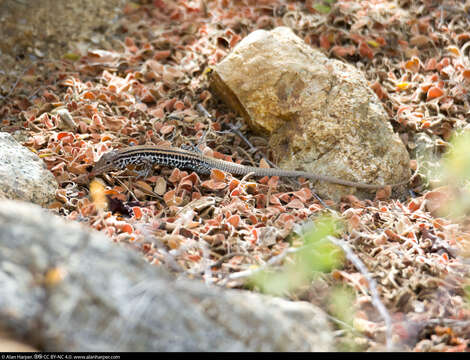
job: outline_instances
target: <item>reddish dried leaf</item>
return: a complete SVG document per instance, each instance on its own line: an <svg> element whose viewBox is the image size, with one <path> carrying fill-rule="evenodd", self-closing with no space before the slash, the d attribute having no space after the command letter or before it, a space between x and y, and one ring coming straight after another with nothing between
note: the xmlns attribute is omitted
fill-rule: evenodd
<svg viewBox="0 0 470 360"><path fill-rule="evenodd" d="M384 232L391 241L399 241L400 239L400 238L395 232L390 229L385 229Z"/></svg>
<svg viewBox="0 0 470 360"><path fill-rule="evenodd" d="M212 153L212 157L216 158L217 159L225 160L226 159L226 155L221 153L217 151L213 151Z"/></svg>
<svg viewBox="0 0 470 360"><path fill-rule="evenodd" d="M361 226L361 219L357 214L353 214L352 216L348 218L348 222L351 228L354 229L359 229Z"/></svg>
<svg viewBox="0 0 470 360"><path fill-rule="evenodd" d="M259 194L255 196L256 202L256 208L265 208L267 200L265 195L263 194Z"/></svg>
<svg viewBox="0 0 470 360"><path fill-rule="evenodd" d="M190 254L186 256L186 258L192 261L197 262L201 260L201 256L197 254Z"/></svg>
<svg viewBox="0 0 470 360"><path fill-rule="evenodd" d="M272 176L274 177L270 177L267 184L271 189L276 189L279 183L279 177L277 176Z"/></svg>
<svg viewBox="0 0 470 360"><path fill-rule="evenodd" d="M181 101L179 100L175 102L174 106L173 106L175 110L180 111L184 110L185 108L185 104Z"/></svg>
<svg viewBox="0 0 470 360"><path fill-rule="evenodd" d="M405 64L405 68L410 71L415 73L419 71L421 63L417 57L412 57L412 59L408 60Z"/></svg>
<svg viewBox="0 0 470 360"><path fill-rule="evenodd" d="M447 187L442 187L426 193L424 197L426 200L426 210L430 212L431 214L436 215L440 210L444 210L453 198L452 192Z"/></svg>
<svg viewBox="0 0 470 360"><path fill-rule="evenodd" d="M90 91L86 91L86 92L82 94L82 96L84 99L91 100L95 100L96 96Z"/></svg>
<svg viewBox="0 0 470 360"><path fill-rule="evenodd" d="M300 209L304 208L304 206L303 202L298 199L294 199L284 206L287 208L291 208Z"/></svg>
<svg viewBox="0 0 470 360"><path fill-rule="evenodd" d="M62 208L63 204L63 203L58 201L54 201L47 206L48 209L52 209L57 210Z"/></svg>
<svg viewBox="0 0 470 360"><path fill-rule="evenodd" d="M301 188L301 189L293 193L293 195L299 199L304 203L305 203L312 198L312 193L310 189L308 188Z"/></svg>
<svg viewBox="0 0 470 360"><path fill-rule="evenodd" d="M241 219L239 215L231 215L227 220L227 222L231 224L232 226L236 228L239 224Z"/></svg>
<svg viewBox="0 0 470 360"><path fill-rule="evenodd" d="M251 215L248 216L248 218L254 226L255 225L258 223L258 218L257 220L256 216L251 214Z"/></svg>
<svg viewBox="0 0 470 360"><path fill-rule="evenodd" d="M270 168L270 166L264 158L263 157L260 161L259 166L261 168Z"/></svg>
<svg viewBox="0 0 470 360"><path fill-rule="evenodd" d="M175 126L173 125L165 125L160 129L160 133L163 135L166 135L170 133L174 130Z"/></svg>
<svg viewBox="0 0 470 360"><path fill-rule="evenodd" d="M427 100L431 100L442 96L444 95L444 91L438 87L434 86L430 88L429 89L427 92Z"/></svg>
<svg viewBox="0 0 470 360"><path fill-rule="evenodd" d="M374 54L372 50L368 45L367 43L363 42L362 41L359 47L359 52L361 56L366 57L373 60Z"/></svg>
<svg viewBox="0 0 470 360"><path fill-rule="evenodd" d="M412 46L423 47L432 41L428 36L422 35L416 35L410 39L410 43Z"/></svg>
<svg viewBox="0 0 470 360"><path fill-rule="evenodd" d="M221 190L227 187L227 184L224 182L218 181L212 179L202 182L201 186L202 186L211 190L218 191L216 190Z"/></svg>
<svg viewBox="0 0 470 360"><path fill-rule="evenodd" d="M429 59L428 59L425 65L424 69L427 71L435 70L437 66L437 60L435 58L431 58Z"/></svg>
<svg viewBox="0 0 470 360"><path fill-rule="evenodd" d="M191 191L193 187L193 183L192 180L187 177L183 178L178 185L178 190L182 190L181 189L188 191Z"/></svg>
<svg viewBox="0 0 470 360"><path fill-rule="evenodd" d="M374 91L380 100L384 99L386 96L382 87L379 82L376 81L370 86Z"/></svg>
<svg viewBox="0 0 470 360"><path fill-rule="evenodd" d="M420 86L420 87L423 92L427 92L433 85L432 83L425 83L421 85Z"/></svg>
<svg viewBox="0 0 470 360"><path fill-rule="evenodd" d="M210 178L216 181L225 181L226 177L224 172L220 170L216 169L212 169Z"/></svg>
<svg viewBox="0 0 470 360"><path fill-rule="evenodd" d="M72 163L71 163L67 166L67 170L76 175L84 174L88 173L87 169L89 165L90 164L78 164L74 162Z"/></svg>
<svg viewBox="0 0 470 360"><path fill-rule="evenodd" d="M462 72L463 77L466 81L470 81L470 69L467 69Z"/></svg>
<svg viewBox="0 0 470 360"><path fill-rule="evenodd" d="M377 190L376 193L375 200L386 200L390 198L392 189L391 186L387 185L388 186L384 186L384 188Z"/></svg>
<svg viewBox="0 0 470 360"><path fill-rule="evenodd" d="M350 35L349 33L349 38L358 44L359 44L365 40L366 39L362 36L358 34L351 33Z"/></svg>
<svg viewBox="0 0 470 360"><path fill-rule="evenodd" d="M444 57L436 66L436 68L439 72L440 71L444 68L450 65L450 59L448 57Z"/></svg>
<svg viewBox="0 0 470 360"><path fill-rule="evenodd" d="M343 46L334 46L331 50L336 56L341 57L351 56L355 54L356 50L356 47L351 45L352 46L341 47Z"/></svg>
<svg viewBox="0 0 470 360"><path fill-rule="evenodd" d="M231 191L235 189L235 188L239 186L240 182L238 179L232 179L229 184L229 190Z"/></svg>
<svg viewBox="0 0 470 360"><path fill-rule="evenodd" d="M153 57L153 59L158 61L159 60L167 58L171 55L171 51L169 50L159 50L161 51L156 51Z"/></svg>
<svg viewBox="0 0 470 360"><path fill-rule="evenodd" d="M413 199L408 205L408 209L412 212L413 212L419 209L421 206L423 199L424 198L415 198L417 199Z"/></svg>
<svg viewBox="0 0 470 360"><path fill-rule="evenodd" d="M183 200L181 197L176 196L176 194L175 190L171 190L164 194L163 199L168 206L180 206Z"/></svg>
<svg viewBox="0 0 470 360"><path fill-rule="evenodd" d="M140 207L134 207L130 208L132 209L134 216L136 220L140 220L142 217L142 211Z"/></svg>
<svg viewBox="0 0 470 360"><path fill-rule="evenodd" d="M331 46L327 35L322 34L319 38L320 46L322 48L326 50L329 50Z"/></svg>
<svg viewBox="0 0 470 360"><path fill-rule="evenodd" d="M171 183L175 183L180 181L181 180L183 176L181 171L177 168L174 168L169 178L168 179Z"/></svg>
<svg viewBox="0 0 470 360"><path fill-rule="evenodd" d="M117 226L116 227L123 232L130 234L132 234L134 230L133 229L132 225L128 224L125 224Z"/></svg>

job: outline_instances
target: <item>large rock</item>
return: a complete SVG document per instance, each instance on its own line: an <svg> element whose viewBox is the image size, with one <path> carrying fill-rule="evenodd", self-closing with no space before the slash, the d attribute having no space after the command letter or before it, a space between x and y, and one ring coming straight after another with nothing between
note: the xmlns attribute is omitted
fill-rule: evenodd
<svg viewBox="0 0 470 360"><path fill-rule="evenodd" d="M301 169L320 174L333 176L353 181L377 184L397 183L409 177L409 157L405 147L398 136L394 133L379 99L369 87L362 73L350 65L328 58L319 51L308 46L288 28L280 27L271 31L257 30L242 40L229 55L214 68L211 77L211 86L227 103L243 115L248 125L254 130L270 136L270 144L280 168ZM321 193L334 198L353 192L351 188L329 184L317 184L316 189Z"/></svg>
<svg viewBox="0 0 470 360"><path fill-rule="evenodd" d="M9 133L0 132L0 198L23 200L32 202L43 206L55 199L55 192L58 186L54 176L46 167L43 161L35 153L20 145Z"/></svg>
<svg viewBox="0 0 470 360"><path fill-rule="evenodd" d="M40 350L53 351L294 351L331 351L333 338L324 313L307 302L293 302L243 291L227 290L206 286L199 281L175 280L162 270L147 263L137 253L113 243L102 234L90 231L75 223L67 223L37 206L16 201L0 201L0 323L9 334L24 339Z"/></svg>

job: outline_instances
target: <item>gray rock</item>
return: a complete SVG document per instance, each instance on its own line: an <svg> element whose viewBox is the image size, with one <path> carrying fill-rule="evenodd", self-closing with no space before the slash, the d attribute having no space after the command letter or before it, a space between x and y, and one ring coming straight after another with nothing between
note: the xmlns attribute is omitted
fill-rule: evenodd
<svg viewBox="0 0 470 360"><path fill-rule="evenodd" d="M9 333L24 339L41 350L54 351L283 351L332 351L333 337L323 312L309 303L293 302L243 291L229 290L206 286L198 281L176 280L162 270L147 263L137 253L113 243L102 234L90 231L76 223L68 223L38 206L16 201L0 201L0 321Z"/></svg>
<svg viewBox="0 0 470 360"><path fill-rule="evenodd" d="M363 74L353 66L328 58L319 51L307 45L288 28L279 27L271 31L258 30L245 37L226 58L217 65L211 75L211 86L222 99L244 116L246 122L253 130L270 136L270 145L276 157L276 161L281 168L298 169L353 181L374 184L393 184L407 179L410 175L409 156L400 138L395 134L379 99L369 87ZM345 194L352 193L354 189L338 185L318 183L315 189L320 193L335 199Z"/></svg>
<svg viewBox="0 0 470 360"><path fill-rule="evenodd" d="M0 132L0 198L12 199L28 201L44 206L55 199L55 192L58 186L56 181L52 173L46 169L44 162L35 154L15 141L13 137L8 133Z"/></svg>

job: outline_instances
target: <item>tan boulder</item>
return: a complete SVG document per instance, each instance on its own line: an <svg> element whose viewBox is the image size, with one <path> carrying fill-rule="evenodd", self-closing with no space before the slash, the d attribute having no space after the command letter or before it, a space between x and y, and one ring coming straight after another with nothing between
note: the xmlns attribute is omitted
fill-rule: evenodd
<svg viewBox="0 0 470 360"><path fill-rule="evenodd" d="M352 66L336 60L329 59L319 51L308 46L287 27L279 27L271 31L257 30L242 40L228 56L215 67L211 75L211 87L221 98L242 115L249 126L255 131L271 137L269 142L280 168L303 170L353 181L375 184L388 184L400 182L410 176L409 156L398 135L394 133L385 111L376 95L369 87L362 73ZM319 193L335 199L345 194L354 193L355 189L338 185L319 183L314 186Z"/></svg>

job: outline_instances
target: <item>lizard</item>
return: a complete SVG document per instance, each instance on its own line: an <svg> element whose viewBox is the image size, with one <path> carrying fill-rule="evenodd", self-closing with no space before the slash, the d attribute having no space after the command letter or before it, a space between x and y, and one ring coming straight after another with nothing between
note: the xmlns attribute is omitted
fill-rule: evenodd
<svg viewBox="0 0 470 360"><path fill-rule="evenodd" d="M330 176L315 174L303 171L291 170L286 170L274 168L263 168L243 165L206 156L200 153L178 148L169 148L150 145L138 145L116 150L112 150L102 155L93 168L89 176L94 176L115 170L122 170L131 165L143 166L143 170L137 171L138 176L143 178L147 177L153 168L153 165L160 165L193 171L200 174L210 174L211 170L216 169L230 173L234 175L243 175L252 174L259 177L268 176L291 177L289 178L302 177L315 181L320 181L363 189L381 189L387 186L395 187L406 184L410 181L409 179L400 183L379 185L351 181L345 180Z"/></svg>

